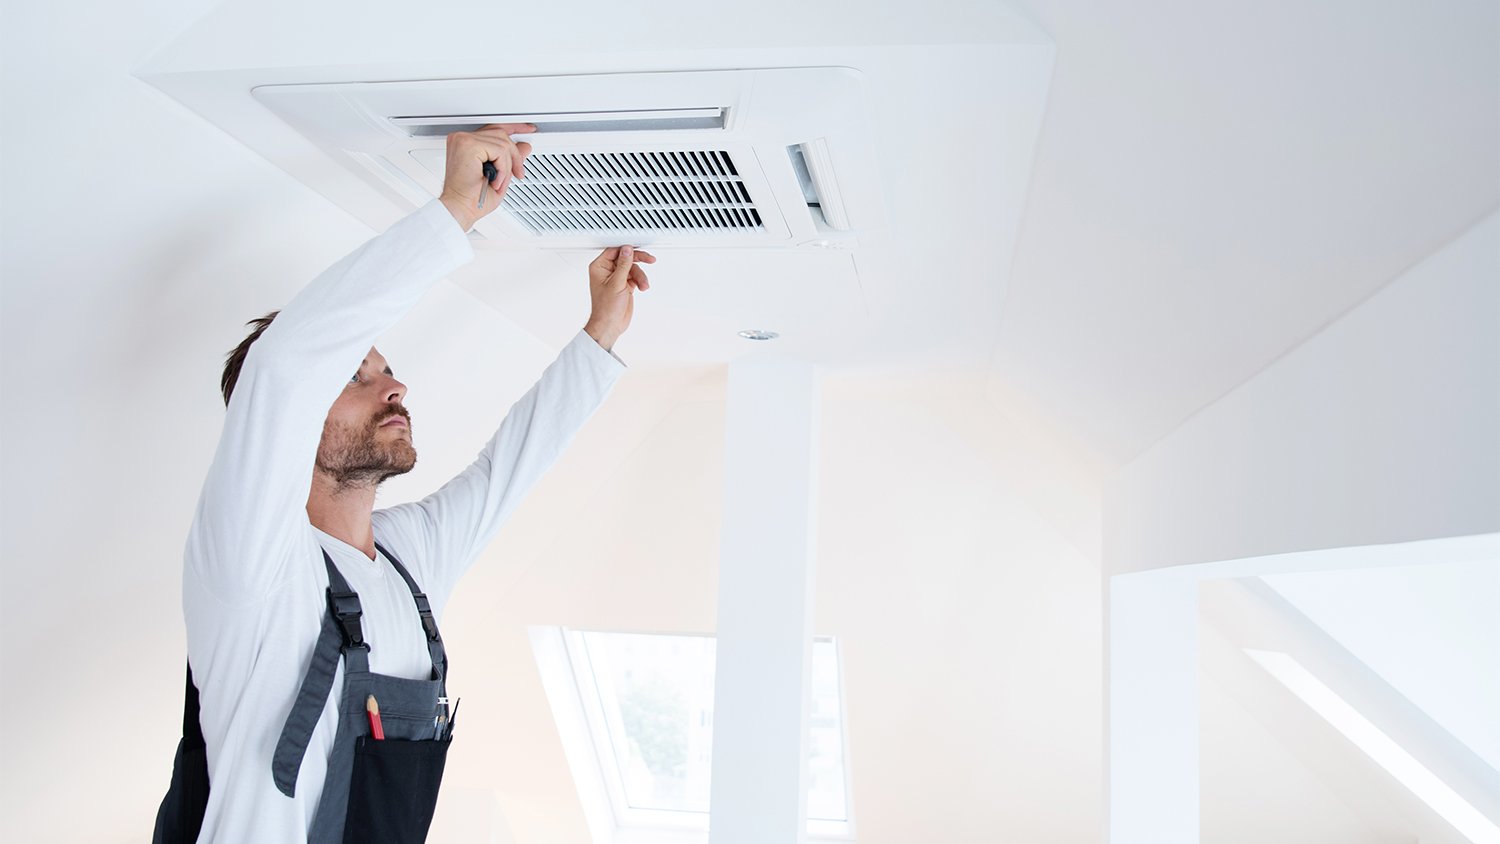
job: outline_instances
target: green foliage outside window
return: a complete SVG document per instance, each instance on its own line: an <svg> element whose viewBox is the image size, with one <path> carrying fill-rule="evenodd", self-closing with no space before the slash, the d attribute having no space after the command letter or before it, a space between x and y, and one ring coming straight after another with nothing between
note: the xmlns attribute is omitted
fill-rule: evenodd
<svg viewBox="0 0 1500 844"><path fill-rule="evenodd" d="M630 737L632 745L653 775L669 777L684 777L687 757L688 712L679 690L655 673L649 673L640 679L631 677L619 702L626 735Z"/></svg>

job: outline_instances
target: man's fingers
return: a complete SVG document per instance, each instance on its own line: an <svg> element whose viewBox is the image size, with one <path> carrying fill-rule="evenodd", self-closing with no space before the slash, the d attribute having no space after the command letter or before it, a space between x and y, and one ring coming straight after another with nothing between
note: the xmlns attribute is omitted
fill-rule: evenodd
<svg viewBox="0 0 1500 844"><path fill-rule="evenodd" d="M614 266L608 281L609 288L615 292L624 292L628 285L628 281L633 264L633 247L626 245L617 248Z"/></svg>
<svg viewBox="0 0 1500 844"><path fill-rule="evenodd" d="M479 128L475 133L484 132L493 132L497 130L503 132L507 135L522 134L530 134L536 132L536 125L528 123L506 123L502 124L488 124Z"/></svg>
<svg viewBox="0 0 1500 844"><path fill-rule="evenodd" d="M500 161L509 163L511 159L511 154L506 144L481 138L476 138L474 143L465 150L467 156L482 166L486 162ZM507 171L512 169L508 166L502 169Z"/></svg>
<svg viewBox="0 0 1500 844"><path fill-rule="evenodd" d="M486 161L498 163L496 169L516 178L524 178L524 157L530 153L532 146L527 143L514 143L503 134L497 131L480 134L483 130L468 134L474 142L469 151L481 164ZM530 126L530 124L504 124L514 126ZM491 182L492 186L498 186L498 182Z"/></svg>
<svg viewBox="0 0 1500 844"><path fill-rule="evenodd" d="M618 254L619 247L610 247L603 250L590 264L590 270L600 270L607 274L612 273L614 266L614 262Z"/></svg>
<svg viewBox="0 0 1500 844"><path fill-rule="evenodd" d="M515 148L518 154L513 160L512 172L516 178L524 178L525 174L524 165L524 160L526 156L530 154L532 147L529 143L521 142L515 144Z"/></svg>
<svg viewBox="0 0 1500 844"><path fill-rule="evenodd" d="M460 131L449 134L446 140L447 160L444 173L443 196L445 204L459 198L477 212L476 219L484 216L500 205L512 180L525 177L524 159L531 150L531 144L513 142L509 133L534 133L536 126L528 123L491 124L474 131ZM495 201L491 203L488 191L495 191Z"/></svg>
<svg viewBox="0 0 1500 844"><path fill-rule="evenodd" d="M633 284L643 290L650 288L649 280L638 264L651 264L656 262L655 256L629 246L607 247L589 264L591 269L603 275L602 284L619 292ZM622 250L630 250L622 259L621 254Z"/></svg>
<svg viewBox="0 0 1500 844"><path fill-rule="evenodd" d="M649 281L644 271L638 263L631 266L629 273L629 280L638 289L643 291L649 289Z"/></svg>
<svg viewBox="0 0 1500 844"><path fill-rule="evenodd" d="M513 143L505 135L498 133L490 133L486 134L459 132L449 136L449 150L460 149L472 154L478 154L480 150L493 157L496 152L505 148Z"/></svg>

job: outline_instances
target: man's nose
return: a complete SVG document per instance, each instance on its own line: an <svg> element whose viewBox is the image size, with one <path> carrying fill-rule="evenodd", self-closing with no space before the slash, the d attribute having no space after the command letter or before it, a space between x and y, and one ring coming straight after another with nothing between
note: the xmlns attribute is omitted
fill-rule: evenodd
<svg viewBox="0 0 1500 844"><path fill-rule="evenodd" d="M404 398L407 392L406 386L401 382L393 378L387 377L388 383L383 386L383 397L386 402L391 403L400 403Z"/></svg>

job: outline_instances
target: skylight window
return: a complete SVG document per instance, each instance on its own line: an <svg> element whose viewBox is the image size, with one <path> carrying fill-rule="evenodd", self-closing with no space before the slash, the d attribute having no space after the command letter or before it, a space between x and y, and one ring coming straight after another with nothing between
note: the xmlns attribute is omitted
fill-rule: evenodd
<svg viewBox="0 0 1500 844"><path fill-rule="evenodd" d="M1284 653L1246 648L1245 652L1284 685L1468 839L1477 844L1497 844L1500 840L1500 829L1425 766L1292 657Z"/></svg>
<svg viewBox="0 0 1500 844"><path fill-rule="evenodd" d="M1481 559L1371 568L1298 572L1261 576L1264 582L1341 646L1470 749L1493 769L1500 771L1500 673L1494 654L1500 645L1500 626L1496 625L1494 608L1500 601L1500 561Z"/></svg>
<svg viewBox="0 0 1500 844"><path fill-rule="evenodd" d="M618 778L624 805L632 809L695 812L707 812L711 753L715 642L706 637L570 631L568 637L581 692L597 698L592 727L609 751L600 762L613 768L608 773Z"/></svg>
<svg viewBox="0 0 1500 844"><path fill-rule="evenodd" d="M712 752L715 640L712 636L650 634L548 629L533 629L534 645L560 729L588 734L564 739L585 802L592 793L607 801L616 831L656 828L707 830ZM812 659L808 789L809 834L813 837L847 837L850 833L844 754L844 737L837 648L832 639L815 640Z"/></svg>

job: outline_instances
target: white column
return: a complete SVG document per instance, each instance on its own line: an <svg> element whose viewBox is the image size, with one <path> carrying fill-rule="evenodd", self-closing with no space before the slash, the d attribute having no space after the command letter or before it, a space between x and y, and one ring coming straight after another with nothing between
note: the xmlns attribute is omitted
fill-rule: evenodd
<svg viewBox="0 0 1500 844"><path fill-rule="evenodd" d="M784 361L745 361L730 365L727 411L724 509L718 590L717 641L709 844L799 844L805 840L808 724L813 611L817 405L814 371L810 365Z"/></svg>
<svg viewBox="0 0 1500 844"><path fill-rule="evenodd" d="M1192 578L1171 576L1170 571L1116 576L1109 580L1107 679L1108 844L1197 844L1199 836L1198 582Z"/></svg>

